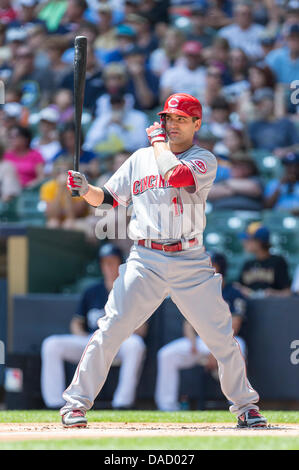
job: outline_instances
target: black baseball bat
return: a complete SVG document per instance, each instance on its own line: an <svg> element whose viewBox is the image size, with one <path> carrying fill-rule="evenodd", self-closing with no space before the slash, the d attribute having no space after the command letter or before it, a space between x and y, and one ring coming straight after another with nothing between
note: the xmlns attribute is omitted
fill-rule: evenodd
<svg viewBox="0 0 299 470"><path fill-rule="evenodd" d="M85 85L86 69L87 47L87 38L84 36L77 36L75 39L74 69L74 96L75 112L74 116L75 122L75 143L74 166L74 171L79 171L79 165L81 149L81 129L82 113L84 98ZM72 197L79 197L79 190L72 190Z"/></svg>

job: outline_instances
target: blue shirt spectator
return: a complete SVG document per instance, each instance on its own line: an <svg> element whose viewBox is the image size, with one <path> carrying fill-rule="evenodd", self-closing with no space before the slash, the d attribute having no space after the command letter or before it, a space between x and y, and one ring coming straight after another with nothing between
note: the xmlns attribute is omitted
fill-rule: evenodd
<svg viewBox="0 0 299 470"><path fill-rule="evenodd" d="M268 88L262 88L255 91L253 98L253 102L255 103L256 107L257 118L248 124L248 129L249 137L254 148L267 150L274 153L281 158L294 149L292 148L299 142L298 135L298 131L292 121L286 117L280 118L274 118L274 93L272 89Z"/></svg>
<svg viewBox="0 0 299 470"><path fill-rule="evenodd" d="M268 183L265 189L265 204L266 208L273 208L281 210L299 211L299 154L288 154L282 161L285 167L285 170L281 180L273 180Z"/></svg>
<svg viewBox="0 0 299 470"><path fill-rule="evenodd" d="M289 85L293 80L298 80L299 76L299 24L294 24L289 26L286 33L287 46L282 48L276 49L272 51L267 55L265 59L269 66L271 67L275 74L278 82L283 83Z"/></svg>

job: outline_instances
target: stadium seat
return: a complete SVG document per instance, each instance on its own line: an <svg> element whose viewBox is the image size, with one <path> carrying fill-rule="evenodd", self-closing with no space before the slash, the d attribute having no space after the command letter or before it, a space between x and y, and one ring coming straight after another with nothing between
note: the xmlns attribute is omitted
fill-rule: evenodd
<svg viewBox="0 0 299 470"><path fill-rule="evenodd" d="M40 199L38 190L24 190L22 194L19 197L16 204L16 211L18 218L20 221L28 223L28 225L44 225L45 221L45 213L44 215L45 208L43 203Z"/></svg>

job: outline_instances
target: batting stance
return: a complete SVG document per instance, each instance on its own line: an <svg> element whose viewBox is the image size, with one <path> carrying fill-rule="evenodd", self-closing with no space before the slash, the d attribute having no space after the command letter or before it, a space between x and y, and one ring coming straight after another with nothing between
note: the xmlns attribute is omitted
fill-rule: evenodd
<svg viewBox="0 0 299 470"><path fill-rule="evenodd" d="M169 96L160 114L161 118L160 124L156 122L146 130L151 145L135 152L116 172L102 189L89 185L84 175L74 171L69 171L68 184L69 189L77 189L89 204L97 207L104 203L127 206L132 203L133 215L130 225L130 235L134 243L126 263L120 266L119 275L114 284L105 307L105 316L99 320L99 329L94 333L81 358L72 382L63 395L66 404L61 410L63 426L87 426L86 411L92 407L94 400L104 383L113 360L122 342L149 318L167 296L171 297L187 320L202 339L218 362L220 384L224 394L231 403L230 411L238 417L238 425L244 427L266 426L266 419L259 414L257 403L260 398L247 379L245 363L232 331L232 317L227 303L223 299L221 291L222 276L215 272L203 245L203 232L205 225L205 202L215 177L217 164L214 154L193 144L194 134L201 128L202 108L200 102L191 95L180 93Z"/></svg>

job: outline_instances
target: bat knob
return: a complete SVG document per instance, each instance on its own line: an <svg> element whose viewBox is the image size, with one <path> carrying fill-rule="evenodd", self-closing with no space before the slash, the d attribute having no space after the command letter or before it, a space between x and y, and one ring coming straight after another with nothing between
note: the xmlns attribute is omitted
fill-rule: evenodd
<svg viewBox="0 0 299 470"><path fill-rule="evenodd" d="M74 190L74 188L71 193L71 196L74 197L80 197L80 194L78 190Z"/></svg>

